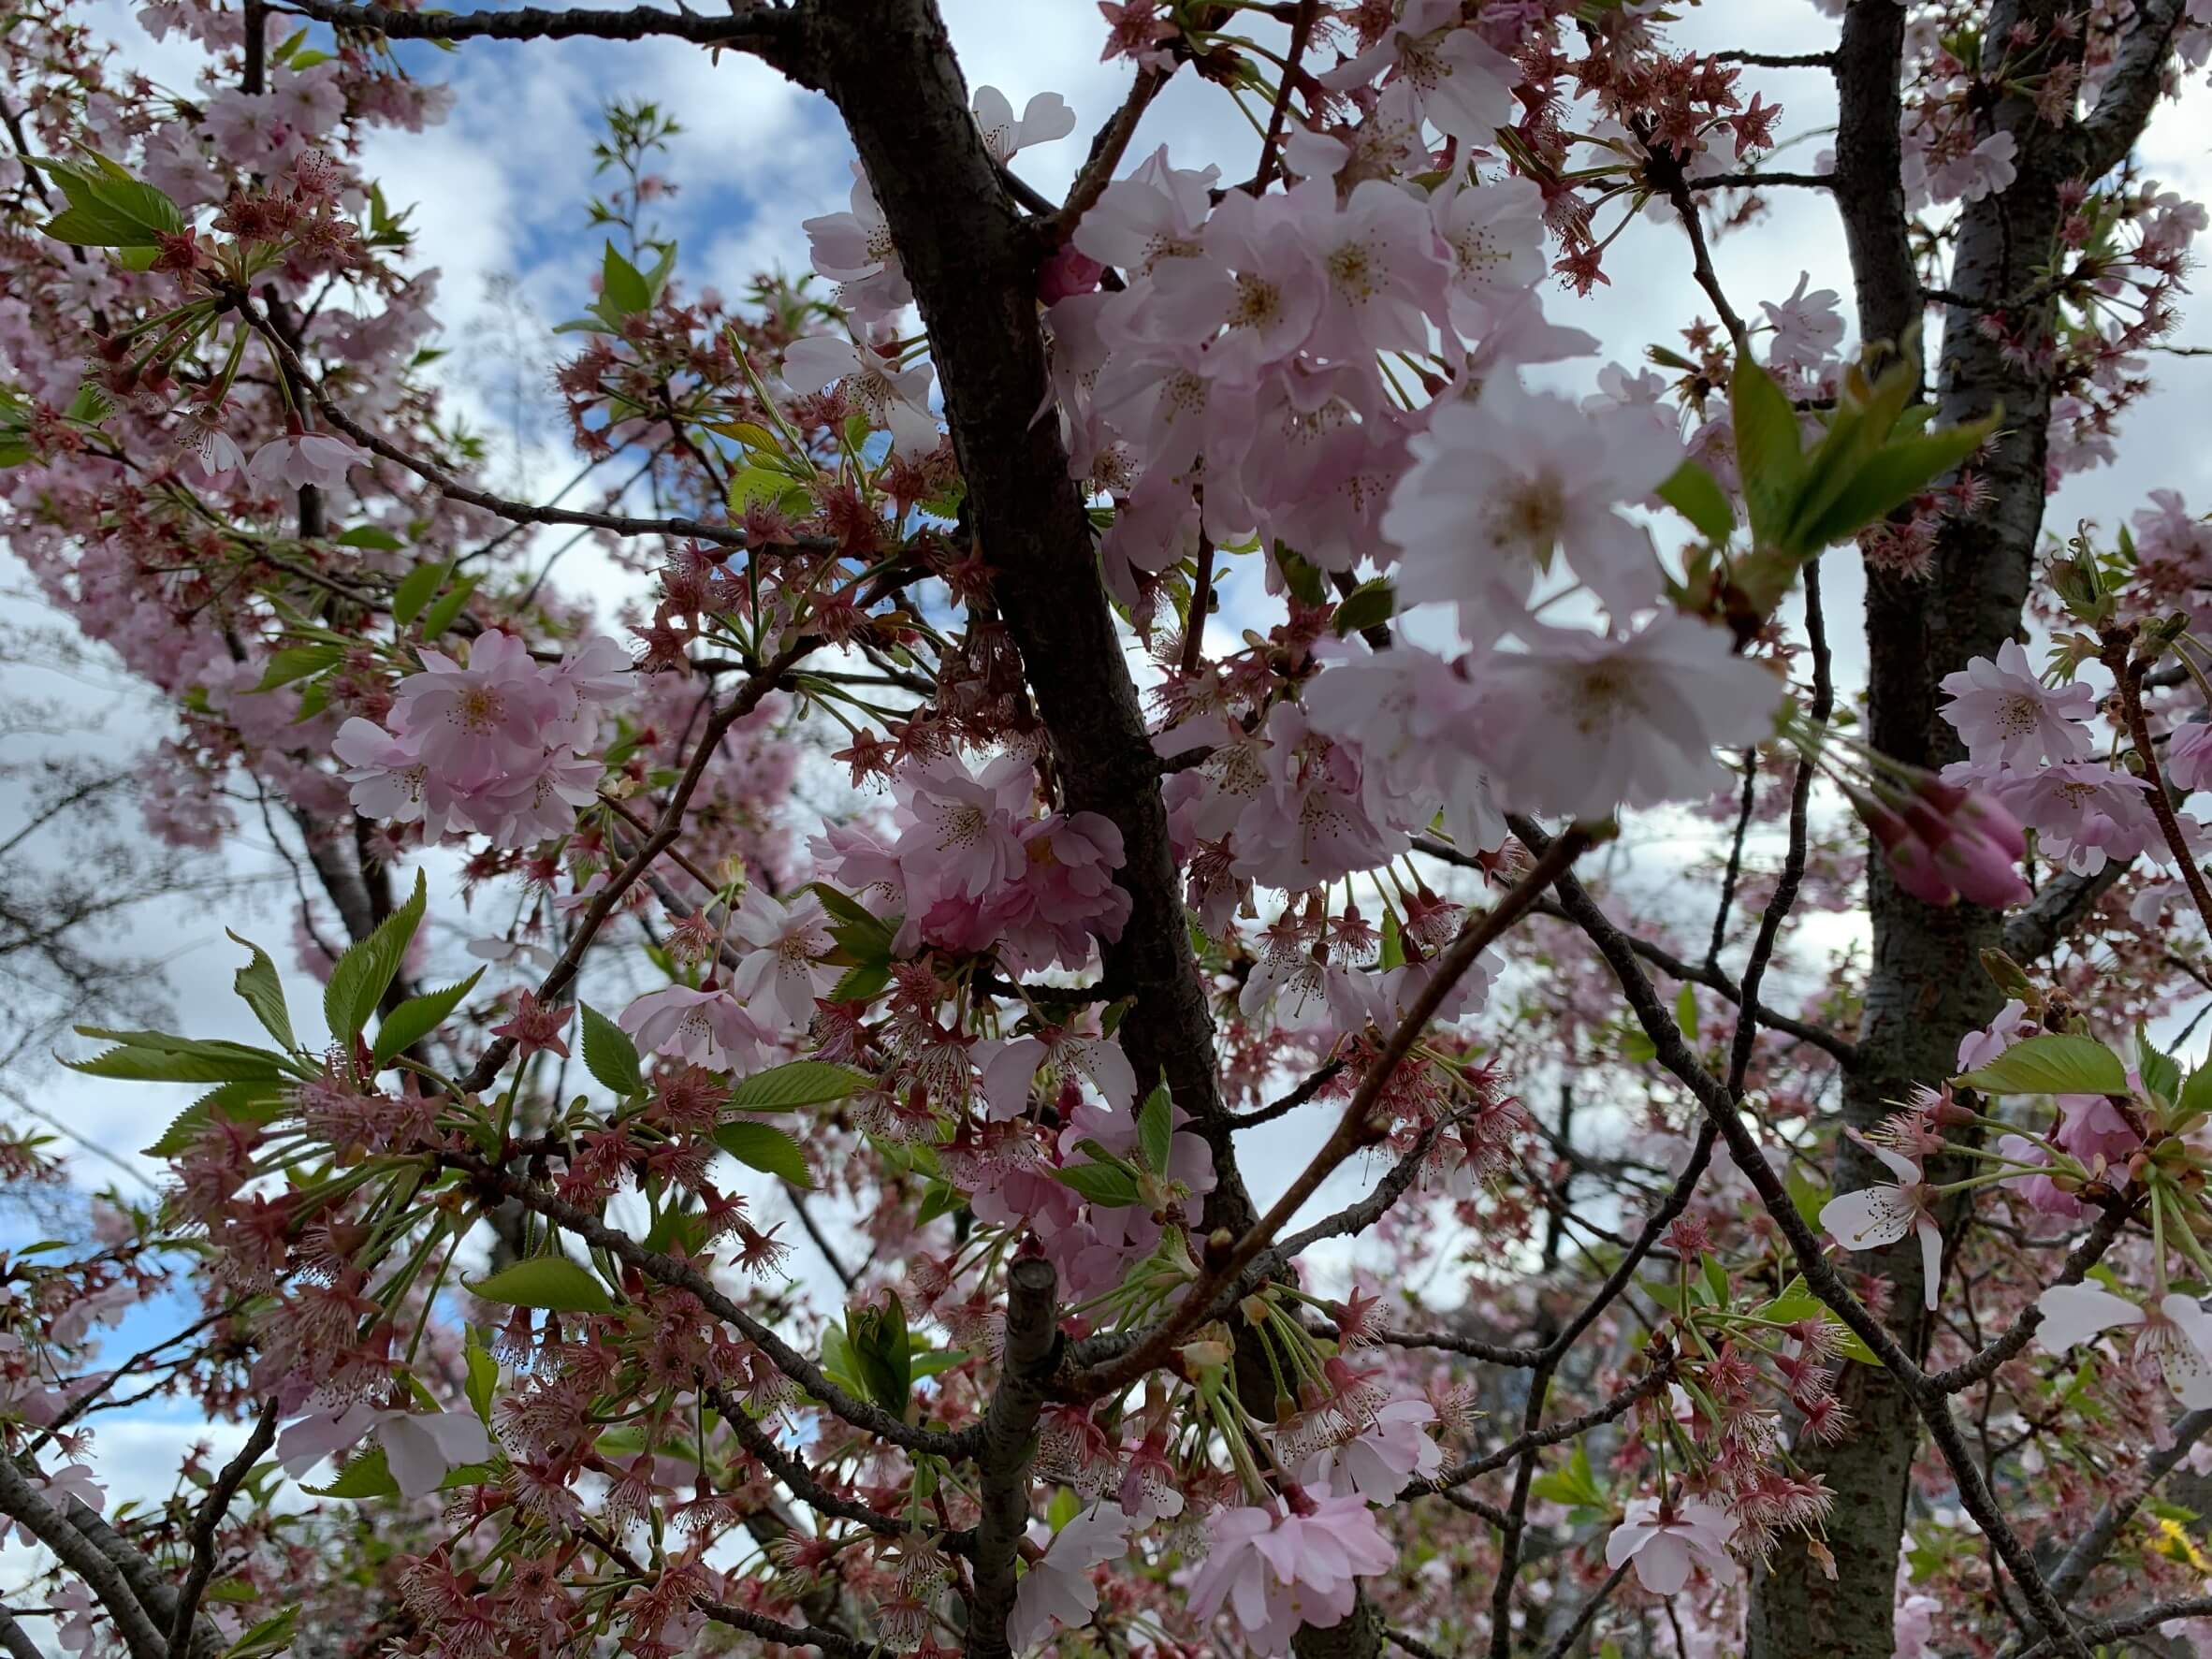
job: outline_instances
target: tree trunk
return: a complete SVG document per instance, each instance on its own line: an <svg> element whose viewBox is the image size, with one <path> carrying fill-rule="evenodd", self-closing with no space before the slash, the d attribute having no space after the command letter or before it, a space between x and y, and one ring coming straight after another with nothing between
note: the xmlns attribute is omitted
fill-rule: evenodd
<svg viewBox="0 0 2212 1659"><path fill-rule="evenodd" d="M2154 6L2138 25L2137 50L2090 122L2052 129L2019 97L1997 104L1984 131L2011 131L2020 146L2013 185L1962 210L1948 289L1979 303L1947 311L1937 373L1939 421L1949 426L2003 407L2002 428L1976 473L1988 491L1981 507L1943 522L1930 575L1914 581L1868 565L1869 741L1885 756L1933 768L1964 756L1956 732L1939 714L1941 678L1994 651L2019 629L2044 512L2051 377L2035 350L2016 365L1976 324L1995 310L2040 348L2051 341L2054 304L2000 305L2033 287L2057 249L2062 182L2092 180L2126 153L2146 117L2173 22ZM1858 1427L1841 1446L1799 1448L1798 1459L1837 1494L1826 1530L1837 1574L1832 1581L1795 1539L1780 1548L1755 1581L1749 1636L1751 1659L1891 1659L1895 1585L1911 1476L1923 1425L1912 1403L1880 1368L1848 1364L1839 1390ZM2003 941L2001 917L1971 905L1933 910L1897 888L1879 851L1870 847L1869 903L1874 943L1855 1069L1845 1084L1843 1122L1863 1130L1892 1113L1915 1084L1936 1084L1954 1071L1959 1038L1989 1021L2001 1001L1979 957ZM1856 0L1845 17L1837 65L1841 109L1836 191L1849 238L1862 340L1899 343L1923 313L1899 181L1899 80L1905 12L1891 0ZM1915 1359L1926 1355L1932 1330L1916 1242L1857 1259L1892 1286L1886 1323ZM1839 1142L1833 1190L1853 1191L1887 1179L1883 1168L1853 1141ZM2039 25L2070 7L2001 0L1984 24L1984 38L1996 44L2022 18ZM2153 82L2149 90L2127 82L2129 68ZM2001 1629L2006 1616L1992 1603L1988 1625Z"/></svg>

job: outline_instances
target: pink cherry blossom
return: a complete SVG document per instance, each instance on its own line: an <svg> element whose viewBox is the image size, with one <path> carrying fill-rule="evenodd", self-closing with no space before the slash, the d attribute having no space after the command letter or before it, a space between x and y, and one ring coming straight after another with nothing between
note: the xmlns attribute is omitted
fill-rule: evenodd
<svg viewBox="0 0 2212 1659"><path fill-rule="evenodd" d="M1033 1036L1023 1036L978 1048L982 1090L991 1118L1001 1121L1023 1115L1028 1107L1030 1084L1040 1070L1048 1066L1064 1075L1073 1071L1090 1082L1109 1107L1124 1114L1133 1111L1137 1091L1137 1077L1118 1041L1109 1038L1085 1035L1054 1026Z"/></svg>
<svg viewBox="0 0 2212 1659"><path fill-rule="evenodd" d="M1952 700L1939 711L1960 734L1974 762L2017 764L2039 760L2068 762L2083 760L2090 750L2092 735L2084 722L2096 716L2098 698L2091 687L2079 681L2047 689L2032 672L2021 645L2009 639L2000 646L1996 659L1974 658L1966 669L1944 677L1941 687Z"/></svg>
<svg viewBox="0 0 2212 1659"><path fill-rule="evenodd" d="M1725 633L1669 611L1624 640L1550 630L1531 631L1528 652L1493 652L1470 666L1469 678L1485 695L1480 746L1500 801L1515 808L1587 815L1706 795L1727 778L1712 749L1754 744L1769 733L1783 687L1768 671L1732 653Z"/></svg>
<svg viewBox="0 0 2212 1659"><path fill-rule="evenodd" d="M2046 1353L2059 1356L2111 1329L2139 1329L2135 1354L2138 1364L2158 1369L2177 1400L2193 1411L2212 1407L2212 1318L2195 1299L2176 1293L2165 1295L2153 1306L2145 1306L2091 1284L2056 1285L2043 1291L2035 1301L2044 1317L2035 1332L2035 1343Z"/></svg>
<svg viewBox="0 0 2212 1659"><path fill-rule="evenodd" d="M769 1036L724 989L671 985L633 999L618 1018L617 1024L633 1038L641 1051L683 1059L713 1070L749 1070Z"/></svg>
<svg viewBox="0 0 2212 1659"><path fill-rule="evenodd" d="M247 476L266 488L315 487L329 489L342 486L352 468L369 463L369 455L345 439L324 433L296 432L260 446L246 466Z"/></svg>
<svg viewBox="0 0 2212 1659"><path fill-rule="evenodd" d="M837 337L818 334L793 342L784 353L784 376L793 386L811 391L831 385L875 425L892 433L895 451L903 455L924 456L937 448L942 436L928 405L934 371L924 363L901 369L878 353Z"/></svg>
<svg viewBox="0 0 2212 1659"><path fill-rule="evenodd" d="M1058 93L1045 92L1031 96L1018 121L1007 97L996 86L978 86L972 101L972 112L983 137L985 148L995 161L1004 164L1022 150L1064 138L1075 128L1076 116Z"/></svg>
<svg viewBox="0 0 2212 1659"><path fill-rule="evenodd" d="M850 211L809 218L801 224L809 240L814 270L837 283L847 305L864 321L887 316L912 303L912 297L883 214L859 162L854 162Z"/></svg>
<svg viewBox="0 0 2212 1659"><path fill-rule="evenodd" d="M821 901L811 894L798 894L788 906L757 885L748 889L730 923L743 959L731 977L730 991L754 1023L768 1031L803 1032L813 1018L815 997L834 985L839 971L818 961L835 947Z"/></svg>
<svg viewBox="0 0 2212 1659"><path fill-rule="evenodd" d="M1131 1521L1114 1502L1101 1502L1080 1513L1055 1535L1042 1559L1030 1565L1021 1579L1008 1622L1008 1638L1016 1652L1028 1651L1062 1629L1077 1629L1088 1623L1099 1604L1099 1594L1091 1569L1127 1554Z"/></svg>
<svg viewBox="0 0 2212 1659"><path fill-rule="evenodd" d="M1471 29L1458 26L1463 10L1456 0L1409 0L1373 48L1323 77L1324 84L1342 92L1363 86L1386 75L1410 89L1418 114L1465 149L1489 147L1495 142L1495 128L1512 124L1518 111L1512 90L1520 78L1514 64Z"/></svg>
<svg viewBox="0 0 2212 1659"><path fill-rule="evenodd" d="M1210 1621L1227 1605L1256 1653L1288 1654L1292 1634L1302 1623L1328 1629L1342 1622L1353 1610L1359 1577L1386 1571L1396 1558L1363 1499L1333 1496L1215 1510L1206 1522L1211 1547L1190 1587L1190 1611L1198 1618Z"/></svg>
<svg viewBox="0 0 2212 1659"><path fill-rule="evenodd" d="M1357 1432L1314 1450L1292 1473L1303 1484L1331 1491L1340 1496L1355 1494L1366 1502L1383 1506L1393 1505L1410 1479L1435 1474L1442 1466L1443 1453L1431 1433L1436 1411L1425 1399L1401 1398L1387 1402L1357 1424Z"/></svg>
<svg viewBox="0 0 2212 1659"><path fill-rule="evenodd" d="M1478 399L1437 405L1427 430L1410 442L1414 459L1381 522L1386 534L1402 551L1399 589L1406 601L1455 604L1463 633L1473 644L1488 644L1518 625L1538 586L1561 556L1618 622L1658 598L1660 573L1648 532L1616 510L1655 488L1682 460L1680 445L1639 413L1618 409L1593 415L1562 398L1523 392L1509 374L1488 380Z"/></svg>

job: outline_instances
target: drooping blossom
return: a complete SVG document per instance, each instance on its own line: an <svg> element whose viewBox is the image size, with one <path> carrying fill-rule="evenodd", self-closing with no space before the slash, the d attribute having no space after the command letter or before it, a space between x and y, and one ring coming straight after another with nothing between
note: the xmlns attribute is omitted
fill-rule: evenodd
<svg viewBox="0 0 2212 1659"><path fill-rule="evenodd" d="M1741 1571L1726 1546L1739 1525L1736 1518L1718 1506L1698 1501L1669 1504L1647 1495L1628 1502L1623 1521L1608 1537L1606 1555L1608 1565L1615 1568L1632 1561L1639 1582L1652 1595L1671 1596L1685 1589L1695 1566L1701 1565L1721 1584L1733 1583Z"/></svg>
<svg viewBox="0 0 2212 1659"><path fill-rule="evenodd" d="M313 487L330 490L342 485L351 468L368 463L370 456L346 439L324 433L296 432L262 444L246 464L246 476L266 488L299 488Z"/></svg>
<svg viewBox="0 0 2212 1659"><path fill-rule="evenodd" d="M832 335L812 335L794 342L785 350L783 364L787 384L808 392L831 386L873 424L892 433L894 452L906 456L925 456L938 447L942 436L928 405L934 372L925 362L902 368L875 350Z"/></svg>
<svg viewBox="0 0 2212 1659"><path fill-rule="evenodd" d="M1363 1498L1341 1496L1313 1497L1302 1494L1296 1499L1217 1509L1206 1518L1211 1549L1191 1583L1189 1606L1194 1617L1210 1621L1227 1605L1256 1653L1288 1654L1291 1637L1302 1623L1328 1629L1351 1613L1358 1593L1357 1578L1388 1571L1397 1557Z"/></svg>
<svg viewBox="0 0 2212 1659"><path fill-rule="evenodd" d="M1937 1305L1943 1254L1943 1233L1933 1212L1934 1200L1917 1162L1880 1144L1862 1142L1896 1177L1895 1182L1832 1197L1820 1212L1820 1225L1843 1247L1855 1251L1885 1247L1912 1234L1917 1238L1922 1254L1925 1305L1932 1311Z"/></svg>
<svg viewBox="0 0 2212 1659"><path fill-rule="evenodd" d="M1099 1502L1069 1521L1052 1539L1042 1558L1024 1572L1008 1622L1007 1637L1015 1652L1027 1652L1062 1629L1075 1629L1088 1623L1099 1604L1099 1591L1093 1580L1092 1568L1126 1555L1131 1522L1115 1502Z"/></svg>
<svg viewBox="0 0 2212 1659"><path fill-rule="evenodd" d="M360 1402L339 1411L312 1412L287 1426L277 1440L276 1456L296 1478L332 1453L358 1446L372 1433L384 1452L388 1471L404 1499L419 1498L436 1491L451 1468L488 1460L492 1450L489 1435L474 1412L450 1410L428 1413L384 1409Z"/></svg>
<svg viewBox="0 0 2212 1659"><path fill-rule="evenodd" d="M2136 1329L2136 1363L2158 1370L2176 1397L2192 1411L2212 1407L2212 1317L2193 1297L2170 1292L2152 1305L2143 1305L2091 1284L2050 1286L2037 1297L2036 1305L2044 1317L2035 1332L2036 1343L2045 1352L2059 1356L2109 1330Z"/></svg>
<svg viewBox="0 0 2212 1659"><path fill-rule="evenodd" d="M1049 92L1033 95L1017 120L1009 98L995 86L978 86L972 101L972 111L991 158L1002 165L1022 150L1064 138L1075 128L1076 115L1058 93Z"/></svg>

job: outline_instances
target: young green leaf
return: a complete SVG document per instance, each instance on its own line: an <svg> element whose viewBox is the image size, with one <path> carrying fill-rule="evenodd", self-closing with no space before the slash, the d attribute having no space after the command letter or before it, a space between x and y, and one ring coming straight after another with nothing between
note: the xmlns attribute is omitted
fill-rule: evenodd
<svg viewBox="0 0 2212 1659"><path fill-rule="evenodd" d="M613 1093L625 1099L643 1091L641 1058L628 1033L587 1004L580 1004L583 1058L591 1076Z"/></svg>
<svg viewBox="0 0 2212 1659"><path fill-rule="evenodd" d="M726 1152L749 1168L776 1176L798 1187L808 1188L814 1185L803 1152L795 1139L774 1126L749 1120L740 1119L721 1123L715 1131L715 1140Z"/></svg>
<svg viewBox="0 0 2212 1659"><path fill-rule="evenodd" d="M753 1112L784 1111L843 1099L866 1084L868 1079L854 1070L830 1062L800 1060L773 1068L736 1081L726 1105L731 1109Z"/></svg>
<svg viewBox="0 0 2212 1659"><path fill-rule="evenodd" d="M605 306L618 316L628 316L647 310L652 302L651 291L644 276L608 242L604 251L602 294Z"/></svg>
<svg viewBox="0 0 2212 1659"><path fill-rule="evenodd" d="M400 1489L389 1471L386 1453L381 1445L369 1447L348 1461L327 1486L303 1488L310 1495L352 1500L363 1500L399 1496Z"/></svg>
<svg viewBox="0 0 2212 1659"><path fill-rule="evenodd" d="M465 1357L466 1370L465 1394L481 1420L488 1427L491 1421L490 1408L499 1375L499 1365L479 1341L474 1330L466 1332Z"/></svg>
<svg viewBox="0 0 2212 1659"><path fill-rule="evenodd" d="M1709 471L1695 461L1685 460L1657 489L1658 496L1671 505L1709 541L1724 544L1734 535L1735 511L1726 495Z"/></svg>
<svg viewBox="0 0 2212 1659"><path fill-rule="evenodd" d="M1125 1171L1113 1165L1101 1163L1085 1163L1061 1167L1054 1171L1057 1179L1094 1204L1116 1208L1133 1205L1140 1200L1136 1180Z"/></svg>
<svg viewBox="0 0 2212 1659"><path fill-rule="evenodd" d="M1788 527L1789 517L1804 471L1801 440L1796 412L1777 384L1755 363L1744 358L1736 364L1731 377L1730 402L1743 491L1755 541L1761 545L1779 543Z"/></svg>
<svg viewBox="0 0 2212 1659"><path fill-rule="evenodd" d="M234 991L247 1003L269 1034L287 1050L297 1049L284 996L271 959L257 946L226 928L228 938L251 951L252 958L247 966L239 969L234 978Z"/></svg>
<svg viewBox="0 0 2212 1659"><path fill-rule="evenodd" d="M2090 1038L2066 1034L2045 1034L2020 1041L1984 1066L1953 1080L1957 1084L1991 1095L2067 1093L2125 1095L2129 1088L2125 1066L2110 1049Z"/></svg>
<svg viewBox="0 0 2212 1659"><path fill-rule="evenodd" d="M449 566L443 561L416 565L395 588L390 604L394 621L402 625L412 622L437 593L444 579Z"/></svg>
<svg viewBox="0 0 2212 1659"><path fill-rule="evenodd" d="M1138 1113L1139 1145L1144 1167L1153 1173L1165 1174L1168 1170L1172 1142L1172 1108L1170 1089L1164 1080L1146 1099Z"/></svg>
<svg viewBox="0 0 2212 1659"><path fill-rule="evenodd" d="M348 949L334 967L324 998L327 1019L333 1038L348 1043L363 1029L396 976L427 906L427 881L419 869L413 895L368 937Z"/></svg>
<svg viewBox="0 0 2212 1659"><path fill-rule="evenodd" d="M479 1280L464 1282L466 1288L484 1300L515 1305L565 1312L609 1313L614 1305L604 1285L593 1273L565 1257L545 1256L516 1262Z"/></svg>
<svg viewBox="0 0 2212 1659"><path fill-rule="evenodd" d="M381 1067L433 1032L474 987L485 970L481 968L459 983L405 1000L380 1023L371 1049L373 1061Z"/></svg>

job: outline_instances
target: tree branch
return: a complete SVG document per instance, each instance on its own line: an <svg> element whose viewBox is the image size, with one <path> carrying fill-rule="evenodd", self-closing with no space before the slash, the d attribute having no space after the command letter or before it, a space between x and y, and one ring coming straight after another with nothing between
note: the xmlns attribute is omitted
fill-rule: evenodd
<svg viewBox="0 0 2212 1659"><path fill-rule="evenodd" d="M1056 1272L1042 1256L1015 1260L1008 1270L1008 1302L999 1383L983 1419L978 1448L980 1516L967 1650L972 1659L1011 1659L1006 1625L1015 1597L1017 1551L1029 1520L1030 1472L1036 1451L1036 1429L1057 1347Z"/></svg>
<svg viewBox="0 0 2212 1659"><path fill-rule="evenodd" d="M234 1497L264 1452L275 1440L279 1412L278 1401L269 1400L246 1442L218 1474L196 1512L191 1527L191 1564L171 1617L167 1659L185 1659L192 1649L197 1607L214 1569L214 1538Z"/></svg>

